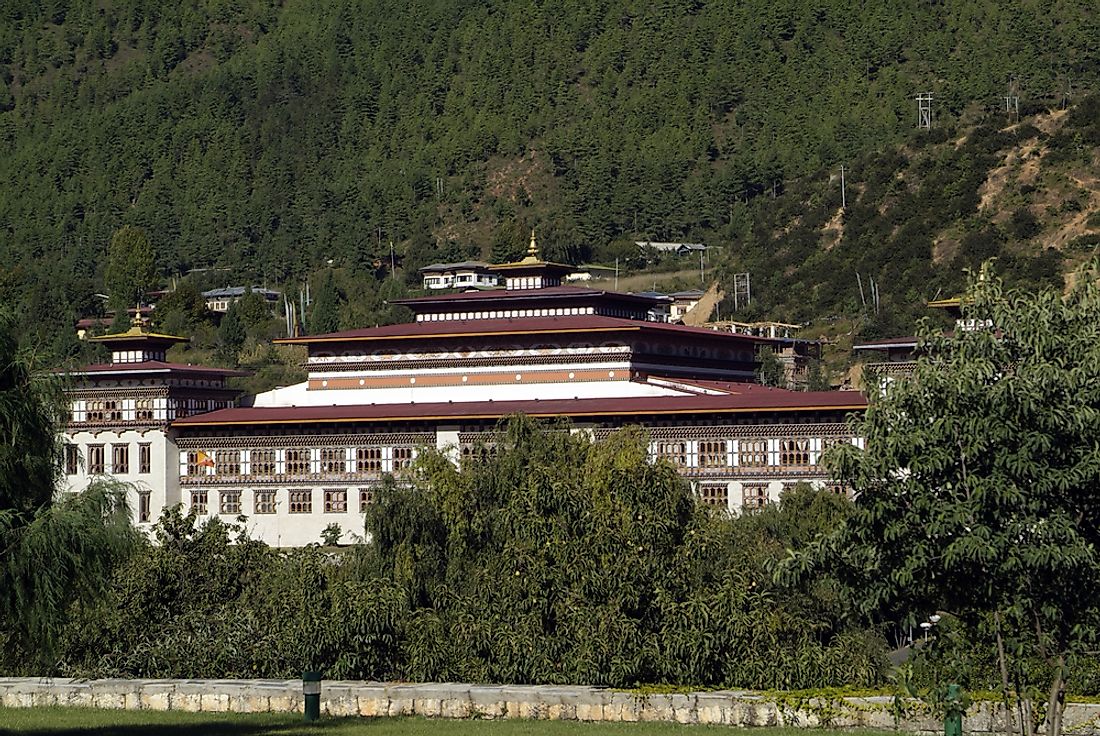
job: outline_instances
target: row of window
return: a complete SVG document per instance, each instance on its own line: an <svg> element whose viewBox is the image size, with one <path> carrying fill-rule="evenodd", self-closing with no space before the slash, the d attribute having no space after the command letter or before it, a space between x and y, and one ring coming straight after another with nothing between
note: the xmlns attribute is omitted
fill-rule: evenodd
<svg viewBox="0 0 1100 736"><path fill-rule="evenodd" d="M186 476L216 475L221 476L258 476L319 474L336 475L351 473L369 476L379 476L384 472L395 472L409 468L416 456L416 449L412 446L387 448L372 446L353 448L322 448L317 452L310 448L289 448L281 451L273 449L231 450L219 450L212 453L213 457L203 451L188 451L186 461Z"/></svg>
<svg viewBox="0 0 1100 736"><path fill-rule="evenodd" d="M131 445L127 443L114 443L109 445L103 444L89 444L85 446L86 469L87 475L123 475L131 472ZM80 447L68 443L65 447L65 471L67 475L76 475L80 473ZM148 474L152 472L152 449L150 443L138 443L137 473ZM111 464L106 463L109 457Z"/></svg>
<svg viewBox="0 0 1100 736"><path fill-rule="evenodd" d="M661 441L654 444L652 451L657 458L664 459L678 467L709 468L723 468L732 467L736 459L736 466L754 468L774 466L789 468L810 468L818 461L811 453L811 440L807 438L780 440L777 453L771 449L768 439L742 439L737 441L735 446L733 441L720 439L702 440L692 443L683 440ZM836 444L848 441L834 438L824 438L819 441L818 454Z"/></svg>
<svg viewBox="0 0 1100 736"><path fill-rule="evenodd" d="M564 307L562 308L496 310L452 313L452 312L422 314L417 316L417 321L445 321L479 319L517 318L555 316L578 316L595 314L595 309L591 307Z"/></svg>
<svg viewBox="0 0 1100 736"><path fill-rule="evenodd" d="M705 505L728 509L729 505L729 489L727 483L700 483L695 491L699 501ZM741 501L741 509L748 510L762 508L768 504L768 483L741 483L742 496ZM847 496L851 495L847 487L842 484L833 483L824 486L824 489L837 495ZM784 483L784 491L796 485L794 483Z"/></svg>
<svg viewBox="0 0 1100 736"><path fill-rule="evenodd" d="M191 507L197 514L204 515L211 513L211 508L216 508L218 514L235 515L247 512L242 503L242 490L225 490L216 492L217 507L211 507L212 496L215 492L204 490L193 490L190 497ZM287 511L291 514L312 514L314 505L314 490L286 490ZM252 513L258 515L268 515L277 513L281 492L277 490L254 490L253 495ZM323 489L323 513L339 514L348 512L348 489ZM374 500L375 490L368 488L358 489L358 512L363 514Z"/></svg>
<svg viewBox="0 0 1100 736"><path fill-rule="evenodd" d="M133 399L131 407L125 400L91 400L84 402L84 407L74 406L70 413L70 421L76 422L81 421L92 423L111 423L127 421L151 422L157 420L171 419L209 411L229 406L230 402L212 399L162 399L159 404L156 398Z"/></svg>

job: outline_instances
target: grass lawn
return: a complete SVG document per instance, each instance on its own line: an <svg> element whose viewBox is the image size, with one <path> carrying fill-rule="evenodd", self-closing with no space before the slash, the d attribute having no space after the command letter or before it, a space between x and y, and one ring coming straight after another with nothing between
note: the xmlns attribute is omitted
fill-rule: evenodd
<svg viewBox="0 0 1100 736"><path fill-rule="evenodd" d="M155 734L159 736L390 736L509 736L552 734L567 736L652 736L728 732L729 728L656 723L624 723L602 724L555 721L518 721L430 720L421 718L343 719L324 719L315 724L303 724L300 714L248 714L105 710L74 708L0 709L0 735L66 736L79 734L83 736L142 736ZM752 731L753 736L839 736L843 731L820 729L759 728ZM897 736L861 730L860 736Z"/></svg>

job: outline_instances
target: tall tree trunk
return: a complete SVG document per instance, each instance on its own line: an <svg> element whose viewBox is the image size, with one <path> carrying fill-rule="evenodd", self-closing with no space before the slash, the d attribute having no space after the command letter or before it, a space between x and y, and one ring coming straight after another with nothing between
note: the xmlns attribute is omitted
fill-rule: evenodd
<svg viewBox="0 0 1100 736"><path fill-rule="evenodd" d="M1003 704L1005 709L1006 727L1006 734L1012 735L1016 730L1013 714L1013 704L1010 690L1008 670L1001 630L1001 616L999 610L994 614L996 630L996 638L999 668L1001 677ZM1017 711L1021 715L1020 734L1023 736L1022 709L1019 692L1014 698Z"/></svg>
<svg viewBox="0 0 1100 736"><path fill-rule="evenodd" d="M1046 736L1061 736L1062 728L1062 720L1064 701L1064 688L1065 684L1064 677L1065 655L1060 653L1056 662L1055 673L1050 692L1047 709Z"/></svg>
<svg viewBox="0 0 1100 736"><path fill-rule="evenodd" d="M1024 736L1035 736L1035 726L1031 698L1025 695L1022 684L1021 672L1018 663L1013 675L1015 688L1017 695L1017 705L1019 712L1020 721Z"/></svg>

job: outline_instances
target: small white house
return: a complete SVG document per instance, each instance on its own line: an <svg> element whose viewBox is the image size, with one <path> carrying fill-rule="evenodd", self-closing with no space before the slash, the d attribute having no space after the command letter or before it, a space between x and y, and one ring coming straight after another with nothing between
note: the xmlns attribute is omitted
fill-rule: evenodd
<svg viewBox="0 0 1100 736"><path fill-rule="evenodd" d="M643 251L650 250L666 253L674 253L680 256L707 251L707 246L700 243L668 242L640 241L635 241L636 245Z"/></svg>
<svg viewBox="0 0 1100 736"><path fill-rule="evenodd" d="M423 279L423 288L432 290L449 289L493 288L498 285L498 277L490 268L488 263L469 261L465 262L445 264L439 263L430 265L420 269Z"/></svg>

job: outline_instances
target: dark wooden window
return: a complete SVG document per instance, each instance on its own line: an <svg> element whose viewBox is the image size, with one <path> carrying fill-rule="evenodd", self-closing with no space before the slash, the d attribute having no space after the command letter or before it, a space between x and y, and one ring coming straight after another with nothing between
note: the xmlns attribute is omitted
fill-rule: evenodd
<svg viewBox="0 0 1100 736"><path fill-rule="evenodd" d="M141 443L138 445L139 451L139 468L138 472L142 474L147 474L151 473L152 460L151 455L151 443Z"/></svg>
<svg viewBox="0 0 1100 736"><path fill-rule="evenodd" d="M151 519L151 491L139 491L138 518L139 523L148 523Z"/></svg>
<svg viewBox="0 0 1100 736"><path fill-rule="evenodd" d="M312 490L306 490L304 491L289 491L289 513L294 514L312 514Z"/></svg>
<svg viewBox="0 0 1100 736"><path fill-rule="evenodd" d="M219 495L220 497L220 513L235 515L241 513L241 492L236 490L231 491L221 491Z"/></svg>
<svg viewBox="0 0 1100 736"><path fill-rule="evenodd" d="M79 471L79 451L77 445L65 444L65 467L67 475L76 475Z"/></svg>
<svg viewBox="0 0 1100 736"><path fill-rule="evenodd" d="M114 444L112 447L112 474L129 474L129 444Z"/></svg>
<svg viewBox="0 0 1100 736"><path fill-rule="evenodd" d="M254 510L256 514L274 514L276 511L276 496L277 492L272 490L255 491Z"/></svg>
<svg viewBox="0 0 1100 736"><path fill-rule="evenodd" d="M97 475L105 473L105 446L100 443L95 445L88 445L88 473L92 475Z"/></svg>
<svg viewBox="0 0 1100 736"><path fill-rule="evenodd" d="M343 489L326 489L324 492L324 513L345 513L347 510L347 491Z"/></svg>

